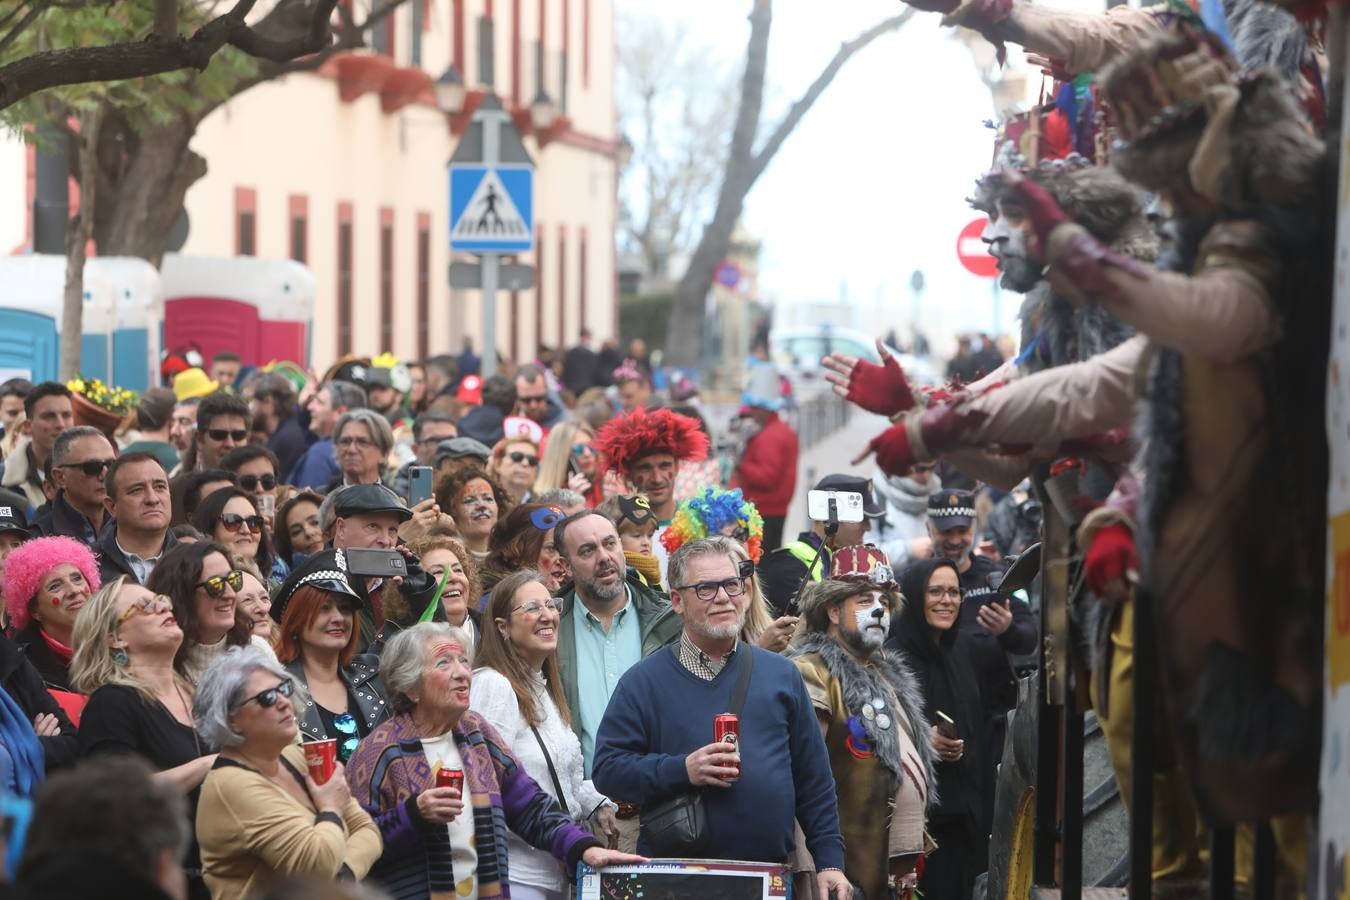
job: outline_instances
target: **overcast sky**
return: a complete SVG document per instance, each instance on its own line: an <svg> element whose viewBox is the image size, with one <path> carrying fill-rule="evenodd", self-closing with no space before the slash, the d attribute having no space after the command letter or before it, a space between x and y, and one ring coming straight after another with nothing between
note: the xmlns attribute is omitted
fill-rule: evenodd
<svg viewBox="0 0 1350 900"><path fill-rule="evenodd" d="M929 285L921 302L920 323L931 336L995 326L990 281L968 274L956 259L957 234L975 215L964 199L990 159L993 135L983 124L993 113L990 94L978 76L969 50L938 25L938 16L919 12L900 32L883 36L851 59L784 146L748 198L746 227L764 242L760 292L782 304L838 299L843 289L865 317L880 297L882 319L903 328L911 318L910 274L919 268ZM775 4L769 55L769 97L765 129L805 89L843 41L903 8L898 0L858 0L828 5L792 0ZM746 0L686 0L678 5L652 0L617 0L619 12L658 15L685 23L690 39L728 61L740 61L749 32ZM1001 304L1001 330L1010 330L1020 297L1004 293Z"/></svg>

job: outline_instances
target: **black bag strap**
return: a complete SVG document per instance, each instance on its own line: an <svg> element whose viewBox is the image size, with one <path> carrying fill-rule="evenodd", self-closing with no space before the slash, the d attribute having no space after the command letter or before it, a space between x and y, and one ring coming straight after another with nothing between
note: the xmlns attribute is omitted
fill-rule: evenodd
<svg viewBox="0 0 1350 900"><path fill-rule="evenodd" d="M741 648L739 652L744 654L728 712L739 717L747 696L753 665L754 654L753 647L745 642L741 642Z"/></svg>
<svg viewBox="0 0 1350 900"><path fill-rule="evenodd" d="M531 723L530 728L543 753L550 776L557 795L558 804L566 815L571 816L566 795L562 787L549 752L536 726Z"/></svg>

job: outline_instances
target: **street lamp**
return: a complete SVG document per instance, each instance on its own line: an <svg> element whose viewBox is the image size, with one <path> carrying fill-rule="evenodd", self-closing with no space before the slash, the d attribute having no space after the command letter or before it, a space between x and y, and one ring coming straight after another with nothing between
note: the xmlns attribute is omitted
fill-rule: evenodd
<svg viewBox="0 0 1350 900"><path fill-rule="evenodd" d="M452 63L436 81L433 87L437 105L442 111L453 116L459 113L463 108L466 95L466 88L462 75L456 66Z"/></svg>
<svg viewBox="0 0 1350 900"><path fill-rule="evenodd" d="M554 124L558 117L559 111L552 99L541 84L530 106L531 123L536 133L546 131Z"/></svg>

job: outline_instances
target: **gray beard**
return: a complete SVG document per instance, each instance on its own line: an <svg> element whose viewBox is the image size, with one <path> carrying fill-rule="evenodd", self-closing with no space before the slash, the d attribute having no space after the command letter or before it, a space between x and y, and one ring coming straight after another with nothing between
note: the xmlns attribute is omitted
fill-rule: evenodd
<svg viewBox="0 0 1350 900"><path fill-rule="evenodd" d="M577 582L577 590L583 597L594 600L606 602L611 602L618 599L624 592L626 587L622 580L611 587L601 585L596 581Z"/></svg>
<svg viewBox="0 0 1350 900"><path fill-rule="evenodd" d="M702 637L712 640L726 640L738 637L744 626L744 615L738 617L736 622L721 626L713 626L702 624L689 623L690 628Z"/></svg>

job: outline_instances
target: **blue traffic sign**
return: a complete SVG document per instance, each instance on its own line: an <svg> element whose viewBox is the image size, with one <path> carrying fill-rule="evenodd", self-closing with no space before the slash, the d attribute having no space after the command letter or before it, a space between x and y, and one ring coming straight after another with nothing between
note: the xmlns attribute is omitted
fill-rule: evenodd
<svg viewBox="0 0 1350 900"><path fill-rule="evenodd" d="M451 164L450 169L450 249L484 254L528 252L533 249L534 226L533 217L533 167L526 165L471 165Z"/></svg>

